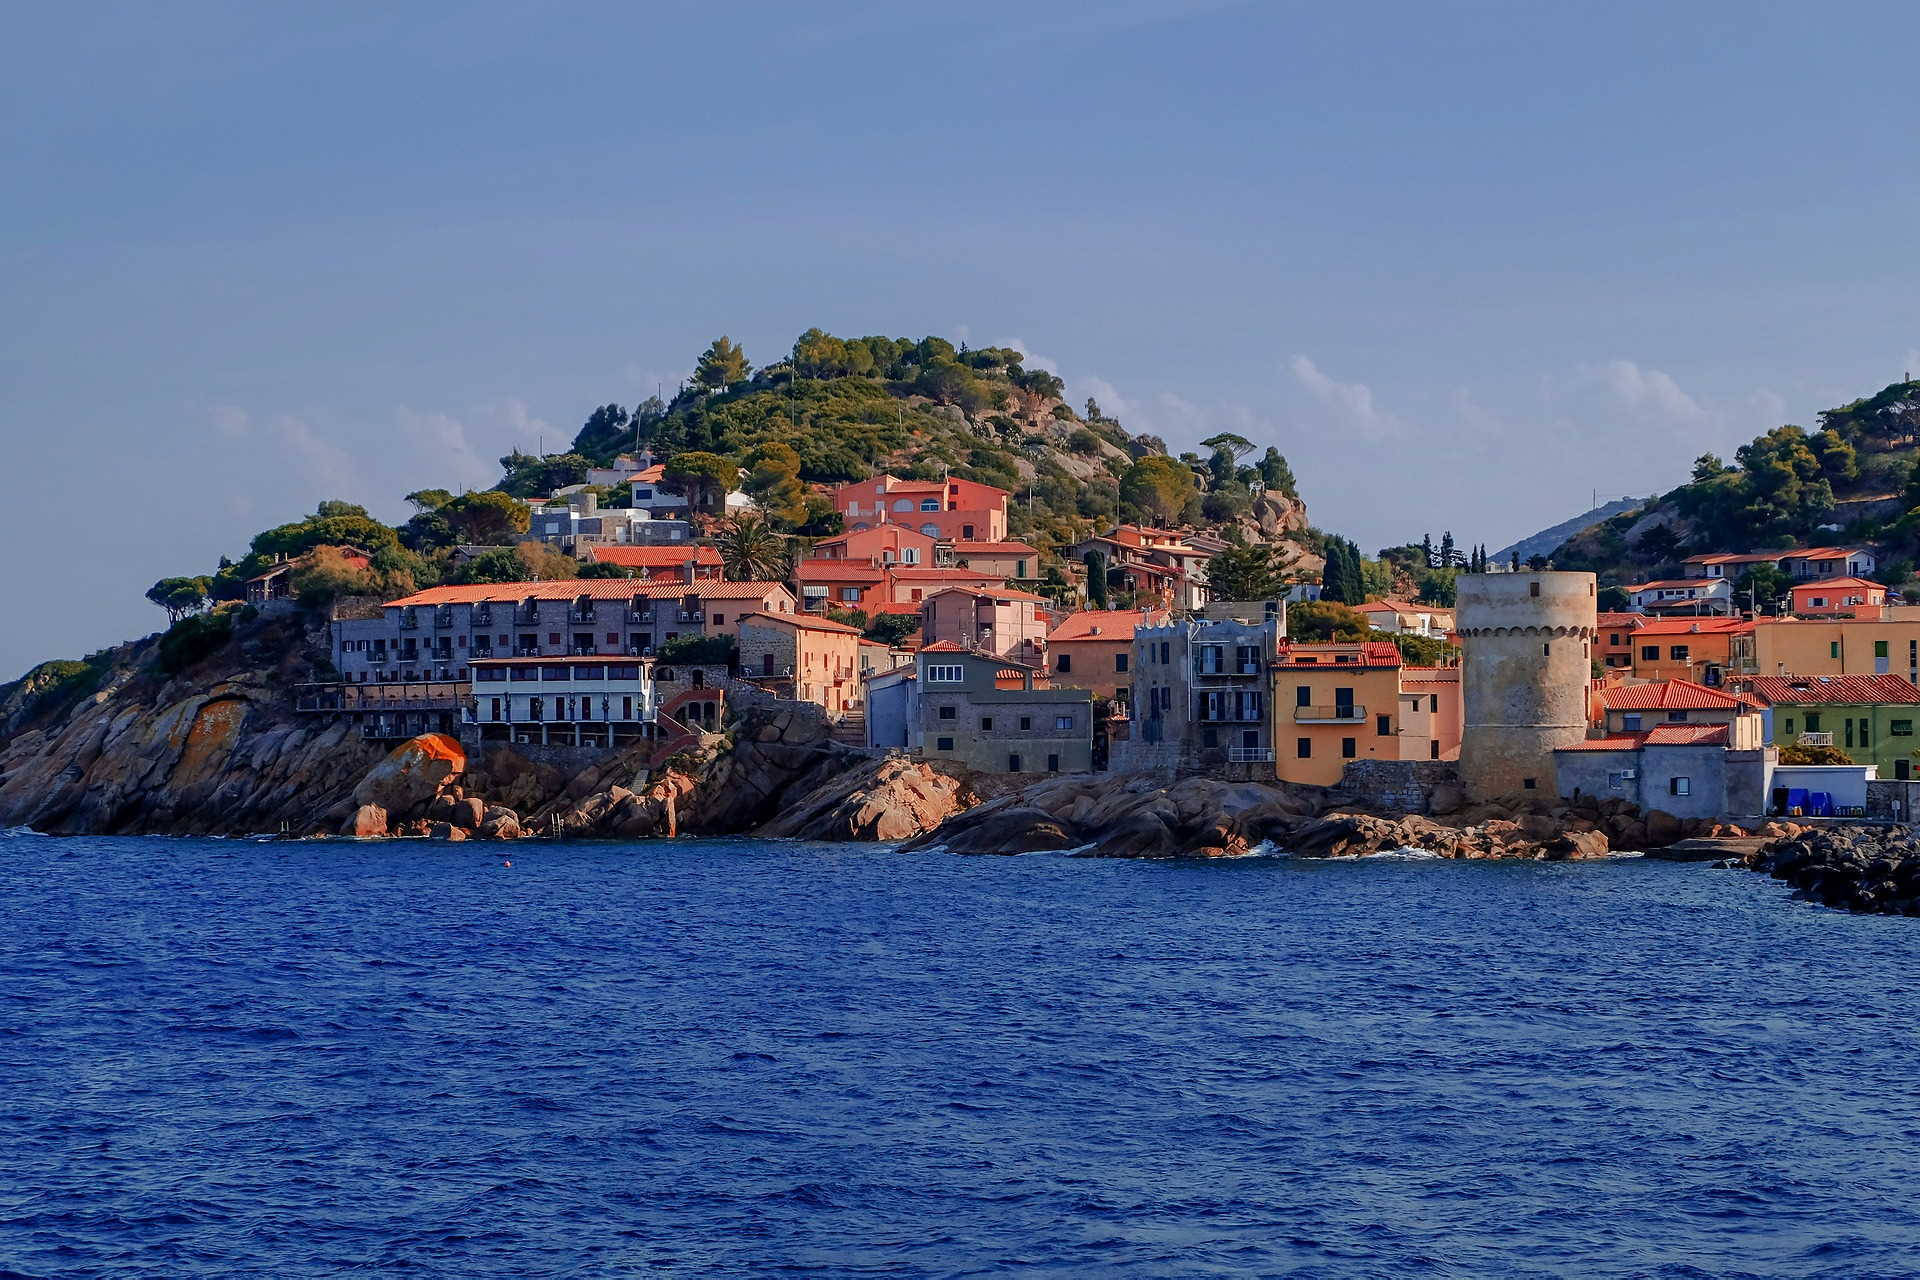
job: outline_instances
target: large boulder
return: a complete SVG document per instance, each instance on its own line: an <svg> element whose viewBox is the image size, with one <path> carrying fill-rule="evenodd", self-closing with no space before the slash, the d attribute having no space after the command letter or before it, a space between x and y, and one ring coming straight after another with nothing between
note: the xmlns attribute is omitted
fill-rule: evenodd
<svg viewBox="0 0 1920 1280"><path fill-rule="evenodd" d="M377 805L365 804L357 808L340 831L342 835L358 838L378 838L388 835L388 815L386 810Z"/></svg>
<svg viewBox="0 0 1920 1280"><path fill-rule="evenodd" d="M466 755L457 740L445 734L423 734L400 745L364 776L352 795L358 805L377 805L398 819L423 814L447 781L466 769Z"/></svg>
<svg viewBox="0 0 1920 1280"><path fill-rule="evenodd" d="M977 798L962 777L925 763L892 758L829 779L758 830L758 835L844 841L898 841L921 835L967 807Z"/></svg>

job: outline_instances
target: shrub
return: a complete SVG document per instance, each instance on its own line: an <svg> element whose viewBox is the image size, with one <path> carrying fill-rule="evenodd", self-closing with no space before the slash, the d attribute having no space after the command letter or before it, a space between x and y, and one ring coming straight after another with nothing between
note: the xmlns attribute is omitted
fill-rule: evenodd
<svg viewBox="0 0 1920 1280"><path fill-rule="evenodd" d="M157 664L162 673L170 676L177 675L221 649L232 637L237 610L228 608L186 617L176 622L162 635L158 644Z"/></svg>
<svg viewBox="0 0 1920 1280"><path fill-rule="evenodd" d="M662 644L656 654L658 661L699 664L734 664L737 660L737 643L734 638L727 636L681 635L669 639Z"/></svg>

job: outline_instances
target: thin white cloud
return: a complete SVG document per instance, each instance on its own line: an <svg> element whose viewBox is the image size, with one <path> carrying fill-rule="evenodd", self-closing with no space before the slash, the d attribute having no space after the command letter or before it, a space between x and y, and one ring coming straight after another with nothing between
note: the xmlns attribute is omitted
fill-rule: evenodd
<svg viewBox="0 0 1920 1280"><path fill-rule="evenodd" d="M1401 420L1378 404L1370 386L1366 383L1338 381L1320 370L1309 357L1296 353L1288 363L1296 382L1325 408L1335 413L1343 424L1367 439L1377 441L1405 435L1406 429Z"/></svg>
<svg viewBox="0 0 1920 1280"><path fill-rule="evenodd" d="M1656 369L1644 368L1632 361L1617 359L1605 365L1601 375L1607 387L1625 407L1638 411L1650 411L1660 416L1678 421L1700 420L1710 415L1695 398L1682 390L1670 375Z"/></svg>
<svg viewBox="0 0 1920 1280"><path fill-rule="evenodd" d="M1039 369L1060 377L1060 369L1056 360L1035 352L1030 345L1020 338L1009 337L997 340L990 345L997 347L1018 350L1025 356L1023 367L1030 369Z"/></svg>

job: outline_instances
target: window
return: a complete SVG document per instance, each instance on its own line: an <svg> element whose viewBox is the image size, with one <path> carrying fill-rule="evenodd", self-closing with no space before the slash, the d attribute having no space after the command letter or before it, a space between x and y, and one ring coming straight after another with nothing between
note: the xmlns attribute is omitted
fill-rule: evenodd
<svg viewBox="0 0 1920 1280"><path fill-rule="evenodd" d="M1351 759L1357 757L1357 740L1350 737L1341 739L1341 755L1343 759Z"/></svg>
<svg viewBox="0 0 1920 1280"><path fill-rule="evenodd" d="M937 524L930 522L920 525L920 532L925 535L931 537L938 537L939 533L939 528Z"/></svg>
<svg viewBox="0 0 1920 1280"><path fill-rule="evenodd" d="M1376 736L1390 736L1392 732L1390 715L1376 715Z"/></svg>
<svg viewBox="0 0 1920 1280"><path fill-rule="evenodd" d="M1202 746L1206 748L1214 748L1218 746L1218 731L1210 726L1202 730Z"/></svg>
<svg viewBox="0 0 1920 1280"><path fill-rule="evenodd" d="M1018 723L1020 731L1030 731L1032 727L1032 721L1031 716L1021 716Z"/></svg>
<svg viewBox="0 0 1920 1280"><path fill-rule="evenodd" d="M945 751L949 751L953 750L954 739L950 737L940 737L936 739L936 750Z"/></svg>
<svg viewBox="0 0 1920 1280"><path fill-rule="evenodd" d="M1807 713L1805 717L1807 732L1821 732L1822 717L1820 713Z"/></svg>
<svg viewBox="0 0 1920 1280"><path fill-rule="evenodd" d="M960 683L963 679L963 668L958 665L931 665L926 668L926 680L930 683Z"/></svg>
<svg viewBox="0 0 1920 1280"><path fill-rule="evenodd" d="M1429 745L1430 751L1430 759L1437 760L1440 758L1440 747L1437 740L1432 740Z"/></svg>
<svg viewBox="0 0 1920 1280"><path fill-rule="evenodd" d="M908 512L914 510L914 505L911 500L905 499L898 499L894 504L894 510L897 512Z"/></svg>
<svg viewBox="0 0 1920 1280"><path fill-rule="evenodd" d="M1075 723L1075 717L1071 715L1056 716L1054 726L1056 730L1073 730Z"/></svg>
<svg viewBox="0 0 1920 1280"><path fill-rule="evenodd" d="M1889 643L1886 641L1874 641L1874 656L1877 658L1887 658L1889 655Z"/></svg>
<svg viewBox="0 0 1920 1280"><path fill-rule="evenodd" d="M712 621L717 625L724 624L724 613L717 612L713 614Z"/></svg>
<svg viewBox="0 0 1920 1280"><path fill-rule="evenodd" d="M1306 707L1311 705L1312 692L1310 686L1301 685L1296 687L1296 707Z"/></svg>
<svg viewBox="0 0 1920 1280"><path fill-rule="evenodd" d="M1644 661L1652 662L1659 660L1659 649L1657 645L1642 646L1641 656Z"/></svg>
<svg viewBox="0 0 1920 1280"><path fill-rule="evenodd" d="M1900 737L1913 736L1913 721L1909 719L1895 719L1890 722L1889 731L1891 736Z"/></svg>
<svg viewBox="0 0 1920 1280"><path fill-rule="evenodd" d="M1784 719L1784 733L1792 736L1795 732L1795 722L1791 717Z"/></svg>
<svg viewBox="0 0 1920 1280"><path fill-rule="evenodd" d="M1123 673L1129 671L1129 655L1123 651L1115 655L1115 673Z"/></svg>
<svg viewBox="0 0 1920 1280"><path fill-rule="evenodd" d="M1071 672L1072 668L1072 660L1070 654L1063 653L1058 655L1056 669L1058 672L1065 673Z"/></svg>
<svg viewBox="0 0 1920 1280"><path fill-rule="evenodd" d="M976 541L975 525L967 524L962 526L962 540L969 541Z"/></svg>
<svg viewBox="0 0 1920 1280"><path fill-rule="evenodd" d="M1305 737L1296 739L1296 757L1302 759L1309 759L1312 755L1312 739Z"/></svg>
<svg viewBox="0 0 1920 1280"><path fill-rule="evenodd" d="M1170 662L1170 642L1162 641L1159 647L1159 663L1166 664Z"/></svg>
<svg viewBox="0 0 1920 1280"><path fill-rule="evenodd" d="M989 716L982 716L980 719L980 728L982 732L991 732L993 728L994 722L993 717Z"/></svg>
<svg viewBox="0 0 1920 1280"><path fill-rule="evenodd" d="M1829 643L1829 655L1831 659L1839 659L1841 656L1841 642L1834 641Z"/></svg>
<svg viewBox="0 0 1920 1280"><path fill-rule="evenodd" d="M1528 777L1523 779L1523 790L1530 790L1537 789L1537 778Z"/></svg>
<svg viewBox="0 0 1920 1280"><path fill-rule="evenodd" d="M1538 597L1540 594L1540 584L1537 580L1529 584L1530 589L1528 594L1532 597Z"/></svg>
<svg viewBox="0 0 1920 1280"><path fill-rule="evenodd" d="M1690 653L1690 646L1680 645L1670 646L1669 656L1672 661L1679 662L1688 660Z"/></svg>
<svg viewBox="0 0 1920 1280"><path fill-rule="evenodd" d="M924 512L936 512L940 510L940 503L938 499L923 499L920 504L920 510Z"/></svg>
<svg viewBox="0 0 1920 1280"><path fill-rule="evenodd" d="M1022 756L1016 753L1011 753L1008 757L1008 762L1007 771L1011 773L1018 773L1022 771Z"/></svg>
<svg viewBox="0 0 1920 1280"><path fill-rule="evenodd" d="M1679 723L1688 721L1688 712L1684 710L1669 711L1666 718L1668 722Z"/></svg>
<svg viewBox="0 0 1920 1280"><path fill-rule="evenodd" d="M957 718L957 709L953 704L938 706L938 718L942 720L953 720Z"/></svg>
<svg viewBox="0 0 1920 1280"><path fill-rule="evenodd" d="M840 599L845 602L859 602L862 597L862 587L842 587ZM716 622L722 621L720 617L716 615Z"/></svg>
<svg viewBox="0 0 1920 1280"><path fill-rule="evenodd" d="M1058 772L1060 769L1060 758L1058 754L1048 754L1048 772Z"/></svg>
<svg viewBox="0 0 1920 1280"><path fill-rule="evenodd" d="M1677 796L1690 796L1690 778L1677 776L1670 779L1669 790L1670 795Z"/></svg>
<svg viewBox="0 0 1920 1280"><path fill-rule="evenodd" d="M1642 717L1640 713L1624 713L1622 719L1622 726L1624 731L1631 732L1636 732L1642 729Z"/></svg>

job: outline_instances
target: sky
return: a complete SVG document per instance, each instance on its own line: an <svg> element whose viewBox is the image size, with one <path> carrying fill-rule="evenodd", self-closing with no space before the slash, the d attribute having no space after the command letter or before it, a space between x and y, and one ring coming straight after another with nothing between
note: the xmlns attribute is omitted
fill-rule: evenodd
<svg viewBox="0 0 1920 1280"><path fill-rule="evenodd" d="M1878 389L1920 365L1913 273L1920 241L1910 12L1892 5L1090 2L899 4L179 3L14 6L0 59L0 503L17 613L0 631L0 678L159 628L146 586L242 554L252 534L340 497L397 520L411 489L490 485L508 449L562 449L594 406L670 389L723 332L766 364L807 328L1017 345L1133 430L1160 434L1176 451L1225 428L1288 455L1315 523L1373 549L1433 534L1496 547L1611 498L1682 482L1693 458Z"/></svg>

